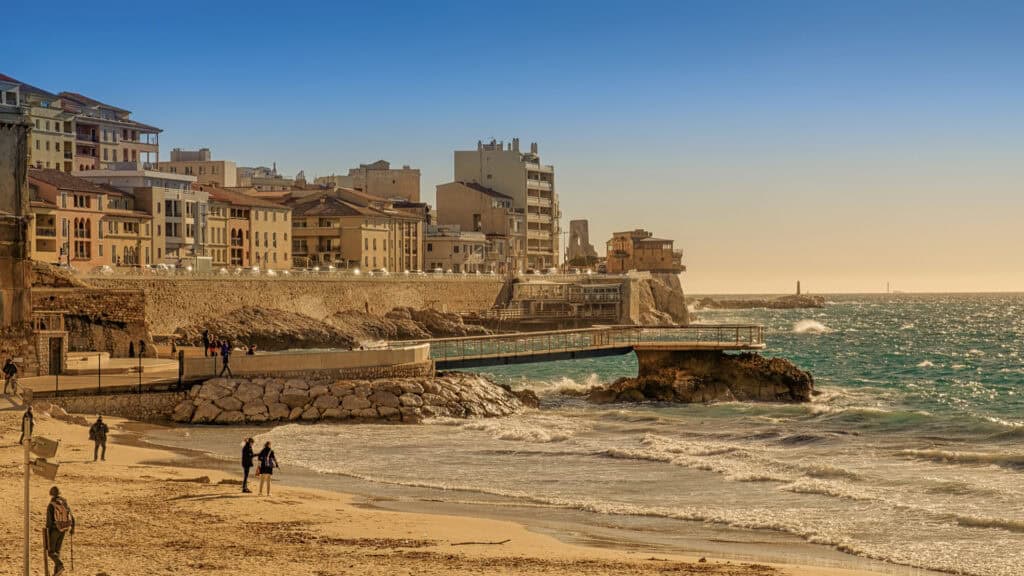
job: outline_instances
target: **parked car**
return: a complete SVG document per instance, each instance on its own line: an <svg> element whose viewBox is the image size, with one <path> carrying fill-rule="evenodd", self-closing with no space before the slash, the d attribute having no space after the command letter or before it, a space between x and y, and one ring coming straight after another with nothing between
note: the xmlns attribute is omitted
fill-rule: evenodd
<svg viewBox="0 0 1024 576"><path fill-rule="evenodd" d="M379 268L371 271L371 275L380 276L387 276L389 275L389 271L385 268Z"/></svg>
<svg viewBox="0 0 1024 576"><path fill-rule="evenodd" d="M106 275L113 274L114 271L112 267L108 265L101 265L93 268L90 272L92 274L101 274Z"/></svg>
<svg viewBox="0 0 1024 576"><path fill-rule="evenodd" d="M431 270L432 275L433 274L443 274L446 272L441 268L435 268Z"/></svg>

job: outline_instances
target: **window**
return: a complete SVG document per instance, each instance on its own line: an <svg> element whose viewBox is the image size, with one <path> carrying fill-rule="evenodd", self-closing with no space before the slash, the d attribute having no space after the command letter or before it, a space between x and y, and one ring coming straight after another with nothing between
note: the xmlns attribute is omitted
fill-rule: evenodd
<svg viewBox="0 0 1024 576"><path fill-rule="evenodd" d="M104 161L107 161L108 159L108 149L104 148L103 151L103 157Z"/></svg>
<svg viewBox="0 0 1024 576"><path fill-rule="evenodd" d="M35 141L35 148L38 150L40 150L40 142L37 138Z"/></svg>
<svg viewBox="0 0 1024 576"><path fill-rule="evenodd" d="M428 252L432 252L433 246L432 248L432 243L427 243L427 250Z"/></svg>
<svg viewBox="0 0 1024 576"><path fill-rule="evenodd" d="M46 141L45 144L45 150L48 151L50 150L50 141Z"/></svg>
<svg viewBox="0 0 1024 576"><path fill-rule="evenodd" d="M99 257L103 257L103 246L104 245L100 244L98 246L98 253Z"/></svg>
<svg viewBox="0 0 1024 576"><path fill-rule="evenodd" d="M458 254L459 252L459 245L454 245L453 248L453 253Z"/></svg>
<svg viewBox="0 0 1024 576"><path fill-rule="evenodd" d="M114 149L112 151L112 158L114 162L117 162L117 151L118 150Z"/></svg>

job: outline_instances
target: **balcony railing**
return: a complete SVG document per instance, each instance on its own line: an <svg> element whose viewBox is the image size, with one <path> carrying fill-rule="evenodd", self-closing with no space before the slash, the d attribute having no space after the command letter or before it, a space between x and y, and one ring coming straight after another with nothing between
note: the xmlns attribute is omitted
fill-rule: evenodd
<svg viewBox="0 0 1024 576"><path fill-rule="evenodd" d="M98 142L98 138L96 136L89 134L76 134L76 140L83 142L91 142L95 143Z"/></svg>
<svg viewBox="0 0 1024 576"><path fill-rule="evenodd" d="M36 236L41 237L56 238L56 227L44 227L36 226Z"/></svg>

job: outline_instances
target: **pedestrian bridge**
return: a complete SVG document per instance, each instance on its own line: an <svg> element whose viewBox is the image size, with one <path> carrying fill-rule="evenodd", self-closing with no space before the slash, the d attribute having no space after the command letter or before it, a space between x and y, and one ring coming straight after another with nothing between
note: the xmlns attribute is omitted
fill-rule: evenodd
<svg viewBox="0 0 1024 576"><path fill-rule="evenodd" d="M526 363L627 354L631 352L750 351L765 349L763 326L750 324L692 324L685 326L670 327L656 326L596 326L591 328L435 339L401 343L405 345L425 343L430 345L430 356L439 370Z"/></svg>

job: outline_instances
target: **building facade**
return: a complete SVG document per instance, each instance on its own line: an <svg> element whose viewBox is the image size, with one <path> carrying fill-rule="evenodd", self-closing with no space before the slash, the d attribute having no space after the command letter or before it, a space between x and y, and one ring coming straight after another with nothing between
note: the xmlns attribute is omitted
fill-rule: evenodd
<svg viewBox="0 0 1024 576"><path fill-rule="evenodd" d="M624 273L632 270L671 273L686 271L682 264L682 250L673 250L673 240L652 237L653 233L640 229L623 232L616 232L607 243L606 264L608 274Z"/></svg>
<svg viewBox="0 0 1024 576"><path fill-rule="evenodd" d="M292 267L291 235L293 221L291 208L252 196L240 191L209 187L204 189L209 194L210 212L217 214L211 221L216 225L210 227L209 237L213 242L209 247L207 255L211 256L215 265L245 266L257 266L265 270L286 270Z"/></svg>
<svg viewBox="0 0 1024 576"><path fill-rule="evenodd" d="M197 151L187 151L176 148L171 151L169 162L160 161L155 168L162 172L187 175L195 177L198 184L206 186L214 186L220 188L229 188L237 186L237 174L238 170L235 162L226 160L212 160L210 149L204 148Z"/></svg>
<svg viewBox="0 0 1024 576"><path fill-rule="evenodd" d="M489 244L485 256L488 271L504 274L520 272L526 269L525 214L523 210L514 208L514 198L473 182L452 182L436 186L437 224L458 226L461 230L484 233Z"/></svg>
<svg viewBox="0 0 1024 576"><path fill-rule="evenodd" d="M0 107L23 107L28 110L32 132L29 144L29 165L36 168L48 168L74 173L101 168L105 162L155 162L158 157L160 129L131 119L131 112L73 92L51 93L0 73Z"/></svg>
<svg viewBox="0 0 1024 576"><path fill-rule="evenodd" d="M389 199L395 199L400 198L410 202L420 202L420 170L406 165L399 169L390 167L390 163L384 160L380 160L369 164L360 164L358 168L349 169L348 174L343 176L327 176L314 179L316 184L355 189L376 196Z"/></svg>
<svg viewBox="0 0 1024 576"><path fill-rule="evenodd" d="M142 255L142 263L147 264L153 263L178 264L180 259L206 255L207 236L208 194L201 190L194 189L195 177L166 173L148 169L142 164L130 163L108 164L106 169L89 171L81 174L82 178L94 183L105 184L133 195L135 209L151 216L150 240L152 250Z"/></svg>
<svg viewBox="0 0 1024 576"><path fill-rule="evenodd" d="M33 217L29 230L30 246L34 260L52 263L65 263L83 271L99 265L119 266L137 266L146 264L145 255L152 252L152 217L144 211L136 210L134 196L119 189L94 183L54 169L30 169L28 177Z"/></svg>
<svg viewBox="0 0 1024 576"><path fill-rule="evenodd" d="M488 246L487 237L482 232L462 231L458 225L445 226L431 225L427 229L424 239L425 244L424 259L428 270L458 273L485 273L490 271L486 257Z"/></svg>
<svg viewBox="0 0 1024 576"><path fill-rule="evenodd" d="M507 147L503 142L478 143L477 149L470 151L455 151L454 156L454 171L455 181L476 183L511 197L514 209L523 210L527 226L522 235L526 245L525 266L534 269L543 269L559 266L562 260L559 249L560 226L559 222L561 216L555 187L553 166L541 164L537 143L531 144L530 152L520 152L519 139L514 139Z"/></svg>
<svg viewBox="0 0 1024 576"><path fill-rule="evenodd" d="M380 269L397 272L423 269L422 245L425 222L420 214L395 208L393 202L350 189L332 190L298 194L287 199L286 204L293 210L292 243L293 259L297 266L321 266L332 265L343 268Z"/></svg>

